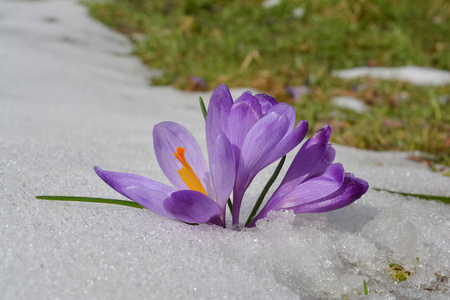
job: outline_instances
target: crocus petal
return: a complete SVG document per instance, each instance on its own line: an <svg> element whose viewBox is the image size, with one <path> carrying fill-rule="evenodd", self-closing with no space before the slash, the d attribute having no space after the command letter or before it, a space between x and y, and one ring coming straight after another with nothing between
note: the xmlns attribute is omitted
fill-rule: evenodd
<svg viewBox="0 0 450 300"><path fill-rule="evenodd" d="M224 84L220 84L214 91L210 99L208 107L208 111L206 119L206 135L208 147L215 142L216 137L223 133L228 134L228 118L231 108L233 104L233 100L228 87Z"/></svg>
<svg viewBox="0 0 450 300"><path fill-rule="evenodd" d="M323 198L307 204L294 207L294 213L313 213L326 212L338 209L349 205L358 199L367 192L369 186L367 182L361 179L353 177L353 174L347 173L345 177L344 182L339 190L335 191L334 193Z"/></svg>
<svg viewBox="0 0 450 300"><path fill-rule="evenodd" d="M331 128L327 125L317 132L310 138L309 138L301 148L294 159L283 180L282 184L286 182L293 181L295 180L295 184L297 185L307 178L310 173L314 171L316 167L323 159L325 154L329 157L330 153L325 153L328 147L328 143L331 133Z"/></svg>
<svg viewBox="0 0 450 300"><path fill-rule="evenodd" d="M266 115L268 112L273 106L278 104L278 102L273 97L266 94L256 94L255 96L258 100L260 104L262 113L264 115Z"/></svg>
<svg viewBox="0 0 450 300"><path fill-rule="evenodd" d="M236 149L240 149L248 132L253 126L262 116L261 108L259 103L257 99L250 94L244 94L238 98L235 103L232 107L229 115L228 136L231 143L235 145Z"/></svg>
<svg viewBox="0 0 450 300"><path fill-rule="evenodd" d="M267 206L270 210L288 209L315 201L333 193L341 187L344 181L345 172L342 164L337 163L330 166L322 176L313 178L303 182L299 186L292 187L290 182L284 184L283 187L286 191L286 188L291 190L291 191L281 196L280 193L274 193L273 197L268 201Z"/></svg>
<svg viewBox="0 0 450 300"><path fill-rule="evenodd" d="M305 179L306 181L310 178L321 176L333 162L335 157L336 153L335 149L333 148L331 144L328 144L325 151L324 152L322 157L317 164L313 170L308 175Z"/></svg>
<svg viewBox="0 0 450 300"><path fill-rule="evenodd" d="M274 111L280 114L280 115L284 115L289 119L290 125L289 129L293 129L295 124L296 119L296 115L295 110L292 106L286 103L279 103L271 108L268 112L269 113L274 112Z"/></svg>
<svg viewBox="0 0 450 300"><path fill-rule="evenodd" d="M166 200L170 198L170 196L163 192L157 190L153 190L140 186L131 186L124 189L124 192L128 195L126 196L139 204L152 211L161 215L172 218L176 219L178 218L166 210L163 205Z"/></svg>
<svg viewBox="0 0 450 300"><path fill-rule="evenodd" d="M208 148L209 160L211 173L211 177L213 188L215 195L210 195L224 210L228 197L229 199L235 180L235 158L232 146L227 137L223 134L217 137L213 147Z"/></svg>
<svg viewBox="0 0 450 300"><path fill-rule="evenodd" d="M190 165L205 189L207 193L211 193L211 186L209 172L206 162L199 146L193 135L184 127L182 125L172 122L162 122L154 126L153 135L155 155L162 170L171 183L175 186L176 189L189 189L181 178L178 172L182 167L181 163L175 158L174 153L176 153L177 146L185 149L185 157L188 164Z"/></svg>
<svg viewBox="0 0 450 300"><path fill-rule="evenodd" d="M264 166L265 158L281 140L284 136L289 126L289 121L287 117L274 112L266 115L255 124L248 133L242 146L237 178L240 184L248 186L248 185L253 178Z"/></svg>
<svg viewBox="0 0 450 300"><path fill-rule="evenodd" d="M221 220L222 209L215 201L201 193L196 191L186 190L174 192L171 197L164 202L164 209L180 220L189 223L205 223L214 224L222 226L223 224Z"/></svg>
<svg viewBox="0 0 450 300"><path fill-rule="evenodd" d="M306 120L302 120L291 132L284 137L282 141L275 146L270 153L266 156L264 161L261 164L261 169L269 165L280 158L285 155L298 145L305 137L308 131L308 123Z"/></svg>
<svg viewBox="0 0 450 300"><path fill-rule="evenodd" d="M252 98L254 98L251 91L245 91L235 100L233 105L235 105L241 102L243 102L247 101ZM257 100L256 97L255 100ZM259 101L258 102L259 104Z"/></svg>
<svg viewBox="0 0 450 300"><path fill-rule="evenodd" d="M161 183L139 175L124 173L106 171L96 166L94 169L97 174L102 180L119 193L128 198L153 211L162 215L172 217L166 213L162 205L163 201L170 197L170 195L176 190L171 187Z"/></svg>

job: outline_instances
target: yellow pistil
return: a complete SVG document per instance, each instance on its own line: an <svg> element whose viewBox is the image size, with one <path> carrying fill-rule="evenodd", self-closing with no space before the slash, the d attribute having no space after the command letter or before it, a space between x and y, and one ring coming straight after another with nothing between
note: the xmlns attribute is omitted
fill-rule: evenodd
<svg viewBox="0 0 450 300"><path fill-rule="evenodd" d="M205 190L197 176L194 172L191 167L186 161L184 154L185 153L185 149L181 147L177 147L176 151L177 151L174 155L181 163L183 166L182 168L178 170L178 172L181 178L186 184L190 190L192 190L200 192L206 195L207 195Z"/></svg>

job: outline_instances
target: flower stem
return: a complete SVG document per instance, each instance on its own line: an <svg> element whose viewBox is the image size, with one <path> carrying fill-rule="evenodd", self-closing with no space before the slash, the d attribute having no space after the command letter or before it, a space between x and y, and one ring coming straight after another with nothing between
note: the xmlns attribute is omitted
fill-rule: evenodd
<svg viewBox="0 0 450 300"><path fill-rule="evenodd" d="M286 158L286 154L285 156L283 156L274 172L274 173L266 184L256 202L249 216L245 225L245 227L247 227L256 215L257 212L263 201L265 196L276 179L279 174L284 163Z"/></svg>
<svg viewBox="0 0 450 300"><path fill-rule="evenodd" d="M202 113L205 120L206 120L207 112L204 102L202 98L203 97L199 97L199 101Z"/></svg>

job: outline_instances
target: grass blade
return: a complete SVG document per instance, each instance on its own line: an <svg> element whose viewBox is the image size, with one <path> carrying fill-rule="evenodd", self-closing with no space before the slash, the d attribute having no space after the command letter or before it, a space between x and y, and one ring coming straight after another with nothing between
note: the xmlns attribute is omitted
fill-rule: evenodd
<svg viewBox="0 0 450 300"><path fill-rule="evenodd" d="M199 102L203 116L206 121L207 112L204 102L202 98L203 97L199 97Z"/></svg>
<svg viewBox="0 0 450 300"><path fill-rule="evenodd" d="M45 200L67 201L86 202L97 203L112 204L125 206L137 208L144 208L144 207L135 202L129 201L112 199L100 198L85 197L71 196L51 196L43 195L41 196L35 196L36 199Z"/></svg>
<svg viewBox="0 0 450 300"><path fill-rule="evenodd" d="M364 279L363 283L364 287L364 295L368 295L368 289L366 281Z"/></svg>
<svg viewBox="0 0 450 300"><path fill-rule="evenodd" d="M450 197L439 196L431 195L420 194L406 193L388 190L387 189L373 188L374 190L382 192L386 192L394 194L397 194L405 196L410 196L419 198L427 200L434 200L449 204L450 204Z"/></svg>

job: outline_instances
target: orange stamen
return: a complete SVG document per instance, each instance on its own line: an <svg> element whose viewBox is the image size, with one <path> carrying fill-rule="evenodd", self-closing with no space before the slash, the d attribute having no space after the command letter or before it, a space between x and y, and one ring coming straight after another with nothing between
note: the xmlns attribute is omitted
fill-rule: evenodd
<svg viewBox="0 0 450 300"><path fill-rule="evenodd" d="M177 147L176 151L177 151L174 155L180 162L183 166L182 168L178 170L178 172L181 178L186 184L190 190L192 190L200 192L206 195L207 195L205 190L197 176L194 172L191 167L187 162L184 155L185 151L185 149L181 147Z"/></svg>

